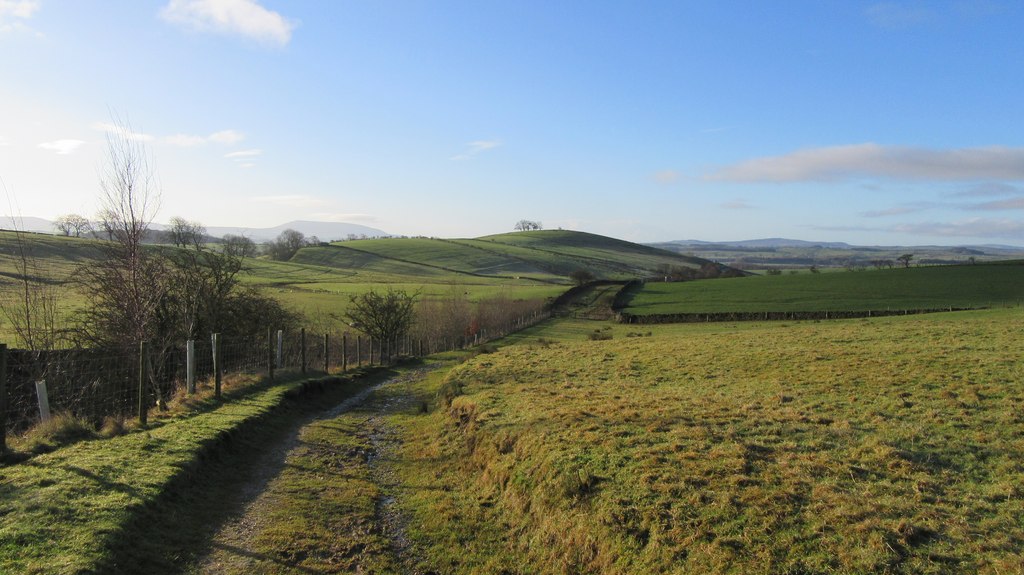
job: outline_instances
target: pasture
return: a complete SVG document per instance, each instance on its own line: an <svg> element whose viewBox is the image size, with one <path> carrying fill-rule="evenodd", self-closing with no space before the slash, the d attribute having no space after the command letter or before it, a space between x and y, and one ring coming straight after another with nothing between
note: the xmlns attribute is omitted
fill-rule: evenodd
<svg viewBox="0 0 1024 575"><path fill-rule="evenodd" d="M1019 305L1024 299L1024 266L1019 261L1005 264L919 267L900 269L769 276L754 276L695 282L648 282L629 302L625 312L637 315L732 312L850 311L961 308Z"/></svg>
<svg viewBox="0 0 1024 575"><path fill-rule="evenodd" d="M1024 394L1020 386L1024 315L1017 309L829 322L654 326L648 336L615 326L612 341L582 341L586 322L552 323L521 335L518 343L459 365L435 386L440 401L432 415L399 417L405 440L399 467L409 488L407 502L416 533L441 571L459 573L513 569L542 573L679 573L885 572L890 573L1015 572L1021 569L1024 468L1021 464Z"/></svg>

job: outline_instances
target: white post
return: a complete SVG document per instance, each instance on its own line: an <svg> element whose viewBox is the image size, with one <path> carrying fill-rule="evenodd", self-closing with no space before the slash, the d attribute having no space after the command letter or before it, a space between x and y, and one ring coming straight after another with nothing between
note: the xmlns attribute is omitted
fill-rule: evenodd
<svg viewBox="0 0 1024 575"><path fill-rule="evenodd" d="M283 368L283 330L277 330L277 336L276 365L278 369Z"/></svg>
<svg viewBox="0 0 1024 575"><path fill-rule="evenodd" d="M41 421L45 422L50 420L51 416L45 379L35 382Z"/></svg>
<svg viewBox="0 0 1024 575"><path fill-rule="evenodd" d="M195 355L194 340L191 339L186 341L187 371L186 375L187 381L187 393L191 394L195 393Z"/></svg>

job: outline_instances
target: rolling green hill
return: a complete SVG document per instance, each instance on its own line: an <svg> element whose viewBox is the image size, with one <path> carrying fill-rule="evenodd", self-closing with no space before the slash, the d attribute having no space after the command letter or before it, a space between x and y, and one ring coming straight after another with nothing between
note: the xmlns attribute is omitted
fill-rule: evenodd
<svg viewBox="0 0 1024 575"><path fill-rule="evenodd" d="M346 241L324 246L304 248L291 261L295 263L314 264L371 273L446 280L453 276L530 280L549 283L569 283L567 276L574 271L586 269L601 279L626 279L660 275L660 270L667 266L699 268L708 261L602 236L582 232L547 230L496 235L475 239L457 239L399 238Z"/></svg>

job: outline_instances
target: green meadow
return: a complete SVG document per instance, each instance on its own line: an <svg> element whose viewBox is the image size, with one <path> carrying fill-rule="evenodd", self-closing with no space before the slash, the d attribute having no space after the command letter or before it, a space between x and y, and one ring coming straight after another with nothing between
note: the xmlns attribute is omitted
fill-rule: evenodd
<svg viewBox="0 0 1024 575"><path fill-rule="evenodd" d="M1019 305L1024 299L1024 262L1009 262L1004 264L916 267L901 269L748 277L692 282L648 282L629 302L626 311L635 315L730 312L848 311L961 308Z"/></svg>
<svg viewBox="0 0 1024 575"><path fill-rule="evenodd" d="M417 360L388 372L306 383L296 375L267 382L254 375L229 390L230 402L187 398L145 428L133 426L109 434L84 431L75 443L0 468L0 569L29 573L87 573L134 566L152 573L201 573L215 563L223 573L535 573L539 574L724 573L1015 573L1024 571L1024 465L1023 312L1019 306L1024 265L985 265L752 277L673 283L650 282L630 301L630 313L856 310L993 306L984 310L832 321L732 322L641 326L571 318L552 319L474 350ZM587 261L610 277L673 262L641 247L555 230L469 240L389 239L304 248L289 262L251 259L248 281L310 316L338 313L351 294L383 286L420 292L423 297L546 299L570 287L562 272ZM228 502L260 473L269 473L244 540L224 540L217 530L244 510ZM95 255L96 242L46 239L54 281ZM290 449L270 472L260 466L262 452L287 438L301 422ZM368 398L350 410L331 413L329 407L364 390ZM597 289L581 298L584 305L609 298Z"/></svg>

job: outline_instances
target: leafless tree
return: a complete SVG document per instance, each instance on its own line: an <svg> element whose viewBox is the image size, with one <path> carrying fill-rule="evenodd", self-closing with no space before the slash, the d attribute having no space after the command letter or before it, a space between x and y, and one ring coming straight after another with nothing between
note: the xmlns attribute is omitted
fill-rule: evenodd
<svg viewBox="0 0 1024 575"><path fill-rule="evenodd" d="M293 229L286 229L280 233L275 240L266 245L271 258L281 261L285 261L291 259L299 249L307 245L306 237L300 232Z"/></svg>
<svg viewBox="0 0 1024 575"><path fill-rule="evenodd" d="M206 229L202 224L176 216L170 219L170 226L168 230L174 245L183 248L189 248L201 251L205 245Z"/></svg>
<svg viewBox="0 0 1024 575"><path fill-rule="evenodd" d="M406 335L412 326L415 316L415 305L417 294L409 294L403 290L394 290L389 288L385 293L378 293L373 290L350 297L350 304L346 314L352 326L378 341L391 342Z"/></svg>
<svg viewBox="0 0 1024 575"><path fill-rule="evenodd" d="M91 224L89 220L83 216L76 214L67 214L57 218L54 223L54 227L65 236L81 237L82 234L87 233L91 230Z"/></svg>
<svg viewBox="0 0 1024 575"><path fill-rule="evenodd" d="M240 258L251 257L255 257L257 253L257 247L254 241L248 237L229 234L223 237L223 253L228 256Z"/></svg>
<svg viewBox="0 0 1024 575"><path fill-rule="evenodd" d="M150 257L143 248L143 240L159 205L159 190L149 154L140 141L132 137L130 125L117 121L118 129L108 135L106 164L100 175L102 226L112 241L105 248L106 254L102 261L83 267L79 276L82 288L91 304L84 312L82 335L92 343L134 345L153 336L159 303L168 288L169 269L161 257Z"/></svg>
<svg viewBox="0 0 1024 575"><path fill-rule="evenodd" d="M514 227L514 231L524 231L539 230L543 229L541 222L523 219L517 222Z"/></svg>

